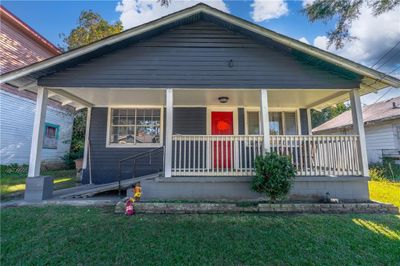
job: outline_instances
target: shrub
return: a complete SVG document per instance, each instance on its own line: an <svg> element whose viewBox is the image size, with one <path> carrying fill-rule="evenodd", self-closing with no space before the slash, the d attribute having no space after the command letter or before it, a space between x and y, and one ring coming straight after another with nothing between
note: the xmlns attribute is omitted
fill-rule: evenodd
<svg viewBox="0 0 400 266"><path fill-rule="evenodd" d="M374 164L370 165L369 169L369 173L371 180L376 181L392 181L396 182L400 181L400 165L396 164L393 159L387 158L383 158L383 162L381 163Z"/></svg>
<svg viewBox="0 0 400 266"><path fill-rule="evenodd" d="M386 180L385 175L384 177L384 172L382 168L378 166L372 166L374 167L370 167L369 171L369 175L372 181L382 181Z"/></svg>
<svg viewBox="0 0 400 266"><path fill-rule="evenodd" d="M73 162L77 159L79 159L83 158L83 150L78 150L80 151L66 153L62 158L64 162L67 167L71 168L75 167L75 162Z"/></svg>
<svg viewBox="0 0 400 266"><path fill-rule="evenodd" d="M263 156L257 156L255 163L255 169L256 175L252 182L252 189L257 192L261 193L265 193L273 202L277 199L285 197L289 192L292 186L296 172L296 170L289 157L285 156L278 155L277 153L267 153Z"/></svg>

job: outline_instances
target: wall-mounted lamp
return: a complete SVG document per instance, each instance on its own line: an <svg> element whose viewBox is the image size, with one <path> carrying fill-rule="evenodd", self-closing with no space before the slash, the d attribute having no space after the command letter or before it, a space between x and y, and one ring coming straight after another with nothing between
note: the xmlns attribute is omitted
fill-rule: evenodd
<svg viewBox="0 0 400 266"><path fill-rule="evenodd" d="M219 102L223 104L227 103L229 99L229 97L223 96L222 96L218 98Z"/></svg>
<svg viewBox="0 0 400 266"><path fill-rule="evenodd" d="M228 64L228 65L231 69L234 65L234 63L232 59L231 59Z"/></svg>

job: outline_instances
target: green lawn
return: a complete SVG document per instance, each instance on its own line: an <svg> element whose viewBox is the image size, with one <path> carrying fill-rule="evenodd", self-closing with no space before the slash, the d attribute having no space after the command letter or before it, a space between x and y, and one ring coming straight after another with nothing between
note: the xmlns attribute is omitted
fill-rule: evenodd
<svg viewBox="0 0 400 266"><path fill-rule="evenodd" d="M386 203L390 203L400 208L400 182L392 182L370 181L369 184L370 197L372 201L373 200Z"/></svg>
<svg viewBox="0 0 400 266"><path fill-rule="evenodd" d="M392 215L267 215L253 214L217 215L139 215L131 217L114 214L112 208L99 208L59 207L27 207L3 209L1 217L1 265L125 265L130 264L179 265L260 265L264 264L283 265L398 265L400 250L400 216Z"/></svg>
<svg viewBox="0 0 400 266"><path fill-rule="evenodd" d="M0 179L0 184L1 200L7 200L14 199L22 197L23 193L25 189L25 183L26 175L16 174L8 174L6 175L2 175ZM59 189L71 187L76 185L76 170L72 169L68 170L64 170L48 171L42 173L42 175L48 175L54 177L54 188Z"/></svg>

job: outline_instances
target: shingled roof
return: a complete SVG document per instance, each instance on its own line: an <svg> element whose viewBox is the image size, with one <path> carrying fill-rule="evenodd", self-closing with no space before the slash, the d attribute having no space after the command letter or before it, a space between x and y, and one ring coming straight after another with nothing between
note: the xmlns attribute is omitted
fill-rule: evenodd
<svg viewBox="0 0 400 266"><path fill-rule="evenodd" d="M386 101L380 102L363 107L363 119L365 125L372 124L381 121L391 120L393 119L400 118L400 97L396 97ZM349 110L313 129L314 130L311 131L321 133L319 132L336 129L340 129L352 126L352 115L350 110Z"/></svg>

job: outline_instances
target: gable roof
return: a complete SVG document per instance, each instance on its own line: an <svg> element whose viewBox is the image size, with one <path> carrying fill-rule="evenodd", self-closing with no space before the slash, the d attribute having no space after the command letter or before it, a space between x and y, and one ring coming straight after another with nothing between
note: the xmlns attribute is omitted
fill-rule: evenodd
<svg viewBox="0 0 400 266"><path fill-rule="evenodd" d="M0 15L2 20L6 20L10 22L16 27L17 27L27 34L28 36L34 40L39 44L45 48L54 55L58 55L62 53L61 52L59 48L58 48L44 37L12 13L4 7L5 6L0 5Z"/></svg>
<svg viewBox="0 0 400 266"><path fill-rule="evenodd" d="M389 100L372 104L364 107L363 110L363 119L364 123L368 125L373 123L395 119L400 119L400 97L396 97ZM351 110L349 110L332 119L317 127L312 130L314 132L319 132L328 130L339 129L353 126Z"/></svg>
<svg viewBox="0 0 400 266"><path fill-rule="evenodd" d="M139 39L147 35L155 34L159 31L172 28L181 23L190 23L194 20L199 20L202 15L209 16L223 23L228 27L237 27L241 29L246 30L253 34L266 38L282 45L318 59L364 77L368 87L368 92L380 89L387 86L400 87L400 80L385 74L349 60L283 35L223 12L201 3L192 7L177 12L145 24L136 27L93 43L46 60L0 76L0 82L7 82L15 86L22 86L32 82L41 77L65 68L77 63L94 57L112 49L116 49L123 46L125 42L136 38Z"/></svg>

